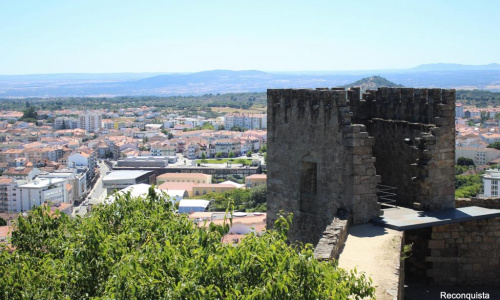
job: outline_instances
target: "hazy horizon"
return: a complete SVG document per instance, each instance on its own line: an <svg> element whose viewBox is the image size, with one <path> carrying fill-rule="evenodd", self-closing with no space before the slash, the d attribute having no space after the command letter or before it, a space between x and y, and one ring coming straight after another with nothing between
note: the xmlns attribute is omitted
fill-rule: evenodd
<svg viewBox="0 0 500 300"><path fill-rule="evenodd" d="M223 69L219 68L207 70L202 70L189 72L185 71L171 72L151 72L147 71L143 72L134 72L130 71L118 72L77 72L55 73L36 73L14 74L0 74L0 76L18 76L59 75L96 75L141 74L189 74L222 70L223 71L257 71L276 74L291 74L295 73L300 74L304 73L317 74L323 73L328 74L328 73L351 72L374 72L381 71L388 72L395 71L393 72L410 70L421 66L432 65L453 65L474 66L478 66L499 65L500 70L500 64L495 62L478 65L471 65L456 63L445 63L439 62L437 63L427 63L407 68L392 68L370 69L357 69L335 70L268 70L246 69L239 70L231 69Z"/></svg>
<svg viewBox="0 0 500 300"><path fill-rule="evenodd" d="M151 1L145 2L112 0L103 2L95 0L77 1L48 0L44 1L27 0L15 2L5 1L0 3L0 33L3 45L0 49L0 75L54 74L165 73L191 73L208 70L260 70L268 72L318 72L409 69L423 64L447 62L470 65L482 65L499 62L500 39L496 38L500 20L496 15L500 7L497 1L472 2L468 1L442 2L426 0L405 2L387 0L383 1L338 2L334 1L254 1L250 2L218 1Z"/></svg>

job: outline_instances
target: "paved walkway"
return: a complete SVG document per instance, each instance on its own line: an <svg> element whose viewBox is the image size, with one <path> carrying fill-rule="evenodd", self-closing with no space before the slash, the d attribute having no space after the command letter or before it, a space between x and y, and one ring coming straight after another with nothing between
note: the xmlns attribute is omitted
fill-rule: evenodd
<svg viewBox="0 0 500 300"><path fill-rule="evenodd" d="M339 266L346 269L352 269L356 267L358 272L363 272L372 278L373 283L376 287L376 299L398 299L399 275L400 261L400 252L403 235L403 232L393 230L371 224L353 225L349 230L345 246L339 258Z"/></svg>

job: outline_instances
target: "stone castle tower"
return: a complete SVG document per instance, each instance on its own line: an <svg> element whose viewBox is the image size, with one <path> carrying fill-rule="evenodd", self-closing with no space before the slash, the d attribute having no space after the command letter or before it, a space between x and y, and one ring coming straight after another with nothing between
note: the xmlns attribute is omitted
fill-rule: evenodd
<svg viewBox="0 0 500 300"><path fill-rule="evenodd" d="M340 211L346 211L354 224L365 223L381 214L377 185L381 184L397 188L397 205L432 211L454 207L454 163L455 147L454 138L455 90L436 89L384 88L360 94L359 88L343 89L339 88L311 90L307 89L268 89L268 210L267 227L272 227L280 210L294 214L294 220L289 235L289 239L316 244L325 228Z"/></svg>

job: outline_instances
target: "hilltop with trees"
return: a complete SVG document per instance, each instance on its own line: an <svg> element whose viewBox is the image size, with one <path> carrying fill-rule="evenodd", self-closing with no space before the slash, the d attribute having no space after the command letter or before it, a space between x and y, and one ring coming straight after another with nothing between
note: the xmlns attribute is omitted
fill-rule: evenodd
<svg viewBox="0 0 500 300"><path fill-rule="evenodd" d="M374 90L375 90L380 87L385 87L398 88L404 87L403 85L397 84L390 81L380 76L373 76L369 77L363 78L350 84L349 84L342 86L346 88L353 87L360 87L361 91L365 91L369 89Z"/></svg>

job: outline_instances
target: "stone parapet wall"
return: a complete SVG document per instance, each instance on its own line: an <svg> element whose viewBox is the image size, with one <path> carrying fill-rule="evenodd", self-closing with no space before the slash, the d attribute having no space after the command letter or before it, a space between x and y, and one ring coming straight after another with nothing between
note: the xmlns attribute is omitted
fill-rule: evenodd
<svg viewBox="0 0 500 300"><path fill-rule="evenodd" d="M466 222L433 227L431 239L427 244L431 252L430 256L426 257L426 262L430 262L433 266L426 272L435 284L474 285L500 285L500 218L489 219Z"/></svg>
<svg viewBox="0 0 500 300"><path fill-rule="evenodd" d="M346 241L349 223L347 218L340 218L336 217L330 225L326 227L326 228L314 251L315 258L321 261L336 259L338 259L340 253Z"/></svg>
<svg viewBox="0 0 500 300"><path fill-rule="evenodd" d="M407 243L413 243L412 255L407 259L407 277L414 280L425 279L435 284L450 285L500 285L500 217L481 220L471 221L406 231L405 236ZM496 209L500 208L500 198L476 198L468 199L462 198L456 200L456 207L478 206L488 208Z"/></svg>
<svg viewBox="0 0 500 300"><path fill-rule="evenodd" d="M456 199L456 207L458 208L462 207L475 206L483 207L485 208L500 209L500 197L493 198L489 197L491 198L460 198Z"/></svg>

